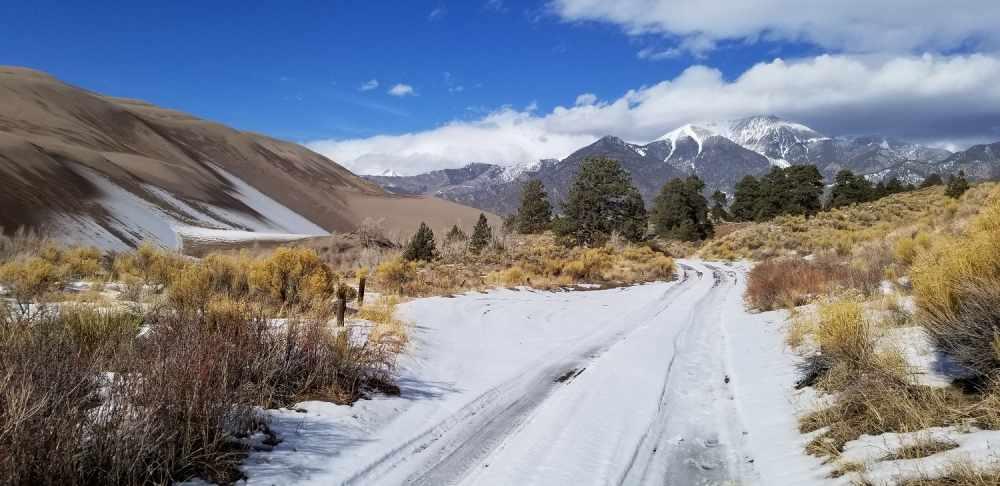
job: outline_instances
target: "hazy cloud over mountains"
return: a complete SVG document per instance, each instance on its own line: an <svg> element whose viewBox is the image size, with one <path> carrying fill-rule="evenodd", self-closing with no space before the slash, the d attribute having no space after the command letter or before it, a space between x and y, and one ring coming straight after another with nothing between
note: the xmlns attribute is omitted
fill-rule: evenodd
<svg viewBox="0 0 1000 486"><path fill-rule="evenodd" d="M831 135L874 133L925 142L976 142L1000 139L1000 58L991 54L953 55L822 55L798 60L777 60L757 64L732 80L726 80L718 69L702 65L691 66L672 79L628 91L617 99L599 100L592 94L567 94L567 106L560 106L545 114L504 108L475 121L456 121L428 131L398 135L382 135L365 139L316 141L307 145L358 172L377 173L390 168L405 174L478 162L509 164L547 158L559 158L607 133L636 141L649 141L680 125L693 121L729 119L758 114L773 114L802 122Z"/></svg>

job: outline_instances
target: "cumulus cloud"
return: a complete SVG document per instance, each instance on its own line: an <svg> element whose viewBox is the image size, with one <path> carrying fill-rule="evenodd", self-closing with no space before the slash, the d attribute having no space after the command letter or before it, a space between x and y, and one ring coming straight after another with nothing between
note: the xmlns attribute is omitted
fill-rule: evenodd
<svg viewBox="0 0 1000 486"><path fill-rule="evenodd" d="M920 51L946 51L971 44L986 48L1000 47L1000 3L995 0L881 0L874 2L835 0L818 0L807 2L791 0L551 0L549 9L563 19L570 21L600 21L618 25L631 35L662 34L681 41L678 48L696 53L705 51L722 41L754 42L760 40L803 41L825 48L856 53Z"/></svg>
<svg viewBox="0 0 1000 486"><path fill-rule="evenodd" d="M402 97L406 96L415 95L415 92L412 86L405 84L400 83L395 85L389 89L387 93L393 96Z"/></svg>
<svg viewBox="0 0 1000 486"><path fill-rule="evenodd" d="M585 93L577 96L575 103L576 106L582 106L591 105L595 104L598 100L597 96L592 93Z"/></svg>
<svg viewBox="0 0 1000 486"><path fill-rule="evenodd" d="M372 79L362 84L359 88L360 91L369 91L378 88L379 83L376 79Z"/></svg>
<svg viewBox="0 0 1000 486"><path fill-rule="evenodd" d="M700 65L690 67L674 78L629 91L615 100L601 100L587 92L575 98L573 106L559 106L544 114L528 108L524 110L504 109L474 121L458 121L424 132L350 140L313 142L308 146L364 174L391 168L407 174L438 168L461 166L470 162L518 163L545 158L561 158L601 136L611 134L633 141L647 142L684 123L735 118L759 114L773 114L798 121L830 135L874 133L939 144L957 140L1000 140L1000 57L978 54L965 56L909 56L883 57L852 55L826 55L806 59L760 63L730 81L717 69Z"/></svg>

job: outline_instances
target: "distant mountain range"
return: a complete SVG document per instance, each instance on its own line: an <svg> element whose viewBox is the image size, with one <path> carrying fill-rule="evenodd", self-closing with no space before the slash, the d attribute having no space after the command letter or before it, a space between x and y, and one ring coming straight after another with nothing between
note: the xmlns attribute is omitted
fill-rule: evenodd
<svg viewBox="0 0 1000 486"><path fill-rule="evenodd" d="M482 163L473 163L458 169L445 169L412 176L384 175L363 176L394 193L431 195L501 214L509 214L517 209L522 183L531 178L540 179L545 185L553 203L562 202L582 162L591 157L607 157L618 161L632 174L634 182L647 202L651 202L663 184L670 179L694 174L706 181L706 194L718 190L731 192L735 184L746 175L758 176L767 173L773 166L816 165L829 182L839 170L848 169L877 182L895 177L907 182L918 183L931 173L950 175L962 170L973 179L1000 178L1000 144L978 145L956 153L879 136L829 137L801 124L770 116L755 116L736 120L684 125L647 144L630 143L613 136L606 136L560 160L544 160L528 165L506 166Z"/></svg>

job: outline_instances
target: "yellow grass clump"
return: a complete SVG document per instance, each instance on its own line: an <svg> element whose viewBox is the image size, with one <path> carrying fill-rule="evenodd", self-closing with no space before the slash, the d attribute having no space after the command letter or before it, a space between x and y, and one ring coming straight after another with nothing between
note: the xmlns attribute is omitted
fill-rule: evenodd
<svg viewBox="0 0 1000 486"><path fill-rule="evenodd" d="M916 259L911 274L918 311L917 319L928 331L938 348L967 368L984 376L1000 374L1000 297L1000 189L986 201L982 213L969 224L962 235L944 239Z"/></svg>
<svg viewBox="0 0 1000 486"><path fill-rule="evenodd" d="M15 299L21 303L27 303L37 301L52 291L56 290L62 277L57 267L45 259L38 257L22 257L17 260L5 263L0 268L0 283L4 284Z"/></svg>
<svg viewBox="0 0 1000 486"><path fill-rule="evenodd" d="M857 364L868 362L873 353L873 333L872 324L865 316L861 303L855 300L839 300L820 305L819 310L819 321L816 331L816 337L822 354L829 356L837 360L844 360Z"/></svg>
<svg viewBox="0 0 1000 486"><path fill-rule="evenodd" d="M368 320L374 324L368 335L368 341L374 344L391 347L392 351L397 353L401 351L408 341L408 330L405 322L396 318L396 308L399 302L397 298L392 296L382 296L376 301L361 308L357 314L357 318Z"/></svg>

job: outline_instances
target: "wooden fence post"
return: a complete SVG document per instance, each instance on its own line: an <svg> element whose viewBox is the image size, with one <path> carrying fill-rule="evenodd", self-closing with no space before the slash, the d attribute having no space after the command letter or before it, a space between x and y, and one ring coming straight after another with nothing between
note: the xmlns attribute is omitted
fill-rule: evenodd
<svg viewBox="0 0 1000 486"><path fill-rule="evenodd" d="M359 277L358 290L358 300L357 298L359 308L363 306L365 294L366 280L366 276L363 275Z"/></svg>
<svg viewBox="0 0 1000 486"><path fill-rule="evenodd" d="M343 292L338 292L337 301L337 327L344 327L344 322L346 307L346 297Z"/></svg>

